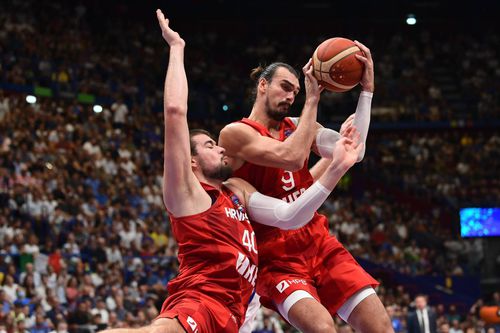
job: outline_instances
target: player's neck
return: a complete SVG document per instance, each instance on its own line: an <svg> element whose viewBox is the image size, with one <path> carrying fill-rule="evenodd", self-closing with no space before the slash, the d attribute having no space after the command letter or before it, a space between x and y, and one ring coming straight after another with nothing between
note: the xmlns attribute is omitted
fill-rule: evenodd
<svg viewBox="0 0 500 333"><path fill-rule="evenodd" d="M211 186L220 190L223 182L221 180L205 177L203 174L194 172L197 178L200 182Z"/></svg>

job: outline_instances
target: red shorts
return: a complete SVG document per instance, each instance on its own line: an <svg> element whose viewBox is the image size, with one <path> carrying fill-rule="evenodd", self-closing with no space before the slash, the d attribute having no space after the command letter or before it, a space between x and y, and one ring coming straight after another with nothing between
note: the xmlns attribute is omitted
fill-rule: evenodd
<svg viewBox="0 0 500 333"><path fill-rule="evenodd" d="M290 294L298 290L303 290L309 293L320 302L334 316L340 307L352 296L358 291L368 286L376 287L379 283L366 272L334 236L329 235L321 216L316 216L314 221L310 222L307 226L292 232L285 232L259 245L259 274L257 280L257 292L261 297L261 302L264 306L276 310L276 304L282 304Z"/></svg>
<svg viewBox="0 0 500 333"><path fill-rule="evenodd" d="M157 318L177 318L180 323L188 333L237 333L239 328L239 318L233 315L230 310L211 297L195 292L181 292L167 298L163 304L161 311Z"/></svg>

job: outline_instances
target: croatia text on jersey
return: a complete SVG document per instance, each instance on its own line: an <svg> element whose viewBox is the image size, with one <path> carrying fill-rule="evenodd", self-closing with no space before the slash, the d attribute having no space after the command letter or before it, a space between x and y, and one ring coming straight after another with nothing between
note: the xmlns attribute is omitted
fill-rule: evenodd
<svg viewBox="0 0 500 333"><path fill-rule="evenodd" d="M236 269L240 275L241 275L253 286L255 286L255 281L257 276L258 268L257 266L251 263L247 256L243 254L240 252L238 252L238 258L236 264Z"/></svg>
<svg viewBox="0 0 500 333"><path fill-rule="evenodd" d="M225 207L225 212L227 217L230 218L234 219L238 221L246 221L249 223L250 223L248 217L246 213L240 210L235 209L233 208Z"/></svg>

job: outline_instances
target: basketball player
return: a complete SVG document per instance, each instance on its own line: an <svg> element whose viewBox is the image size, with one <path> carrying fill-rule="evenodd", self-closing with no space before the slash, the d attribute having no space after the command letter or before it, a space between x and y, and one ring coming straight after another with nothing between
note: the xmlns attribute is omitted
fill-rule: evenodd
<svg viewBox="0 0 500 333"><path fill-rule="evenodd" d="M138 333L203 332L220 333L227 332L236 333L243 322L246 308L251 298L257 276L257 250L253 230L246 213L247 209L251 218L264 224L289 229L299 228L310 221L314 213L328 196L338 181L355 162L362 149L357 131L352 126L334 148L335 155L323 176L306 191L299 200L290 203L260 194L246 181L235 178L228 179L232 171L224 155L224 151L205 130L188 131L187 110L188 87L183 61L185 44L178 33L169 28L168 21L159 9L157 16L164 38L170 47L170 55L165 84L164 112L165 120L164 179L164 202L171 218L172 231L179 245L178 259L180 263L179 275L168 284L169 294L157 319L149 326L136 329L114 329L106 333Z"/></svg>
<svg viewBox="0 0 500 333"><path fill-rule="evenodd" d="M316 213L311 222L298 230L288 231L253 223L259 250L259 278L257 282L257 292L265 306L278 310L282 316L298 329L306 333L319 332L335 332L332 316L337 314L359 332L371 332L384 333L393 332L390 320L373 288L379 283L364 271L335 237L329 235L328 222L325 216ZM320 89L310 89L313 93L306 93L306 102L299 121L286 117L299 90L298 73L289 65L282 63L274 63L252 73L256 80L255 100L250 116L227 126L220 133L219 144L225 148L235 176L245 179L263 194L275 197L287 202L297 201L315 180L307 168L307 160L312 147L322 157L331 156L335 143L341 136L334 131L323 128L315 123ZM374 89L373 63L369 49L360 43L355 42L365 55L356 57L365 64L361 83L362 89L354 118L347 119L360 131L362 140L366 141L370 117L371 101ZM309 62L305 74L312 86L318 85L312 74L312 67ZM358 162L364 156L364 149L358 157Z"/></svg>

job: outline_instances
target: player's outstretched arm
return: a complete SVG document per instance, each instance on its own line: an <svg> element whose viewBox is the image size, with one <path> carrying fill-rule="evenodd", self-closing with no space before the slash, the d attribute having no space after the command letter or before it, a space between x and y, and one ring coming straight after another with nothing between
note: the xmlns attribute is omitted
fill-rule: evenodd
<svg viewBox="0 0 500 333"><path fill-rule="evenodd" d="M364 70L361 82L362 90L359 97L357 106L353 122L354 127L358 130L361 136L361 140L364 144L363 148L357 161L359 162L363 159L366 147L366 141L370 122L371 110L371 106L373 95L375 89L374 74L374 65L370 49L358 41L354 42L361 50L364 55L355 55L359 60L364 63Z"/></svg>
<svg viewBox="0 0 500 333"><path fill-rule="evenodd" d="M310 173L314 181L317 181L323 174L327 169L329 166L331 162L331 158L322 158L314 164L309 170Z"/></svg>
<svg viewBox="0 0 500 333"><path fill-rule="evenodd" d="M305 162L309 155L316 131L317 108L322 88L312 74L313 69L310 61L302 68L305 76L304 82L306 93L306 100L297 129L284 141L275 140L271 138L258 135L255 130L243 124L231 124L225 127L221 132L219 138L219 145L226 149L226 154L255 164L264 166L282 168L289 171L294 171L303 167ZM233 170L238 168L233 165Z"/></svg>
<svg viewBox="0 0 500 333"><path fill-rule="evenodd" d="M347 128L352 125L359 131L361 138L361 142L365 144L358 157L357 163L363 159L365 153L366 143L369 128L371 112L371 104L375 87L374 80L374 65L370 50L366 46L356 40L355 43L362 51L364 55L355 55L364 65L364 72L360 84L362 88L355 113L346 119L341 127ZM340 139L342 135L342 129L340 134L333 130L326 128L319 128L316 133L314 150L319 156L326 157L331 156L336 141Z"/></svg>
<svg viewBox="0 0 500 333"><path fill-rule="evenodd" d="M341 178L356 161L358 154L363 145L360 141L359 134L354 128L350 128L344 137L337 142L330 165L320 178L300 196L294 202L290 203L275 198L269 197L257 192L255 188L245 181L237 178L233 178L229 180L227 186L232 189L235 194L244 199L250 219L259 223L284 229L296 229L302 227L310 221L315 213L328 197L331 192Z"/></svg>
<svg viewBox="0 0 500 333"><path fill-rule="evenodd" d="M164 96L164 117L165 123L163 193L164 203L168 211L177 217L195 214L209 208L211 204L210 198L201 186L191 169L191 160L189 132L187 118L188 85L184 65L184 51L185 43L178 33L169 28L169 20L165 18L162 12L158 9L156 13L163 37L170 47L168 68L165 81Z"/></svg>
<svg viewBox="0 0 500 333"><path fill-rule="evenodd" d="M352 125L354 114L353 114L347 118L341 126L340 133L330 129L326 129L322 127L318 122L317 127L317 135L314 143L312 149L316 154L320 156L324 156L311 168L309 170L314 180L315 181L319 179L327 169L331 162L331 160L335 143L341 138ZM325 140L330 145L330 149L325 151L325 148L320 144L322 143L321 139L323 139L323 144ZM318 153L320 148L323 154Z"/></svg>

